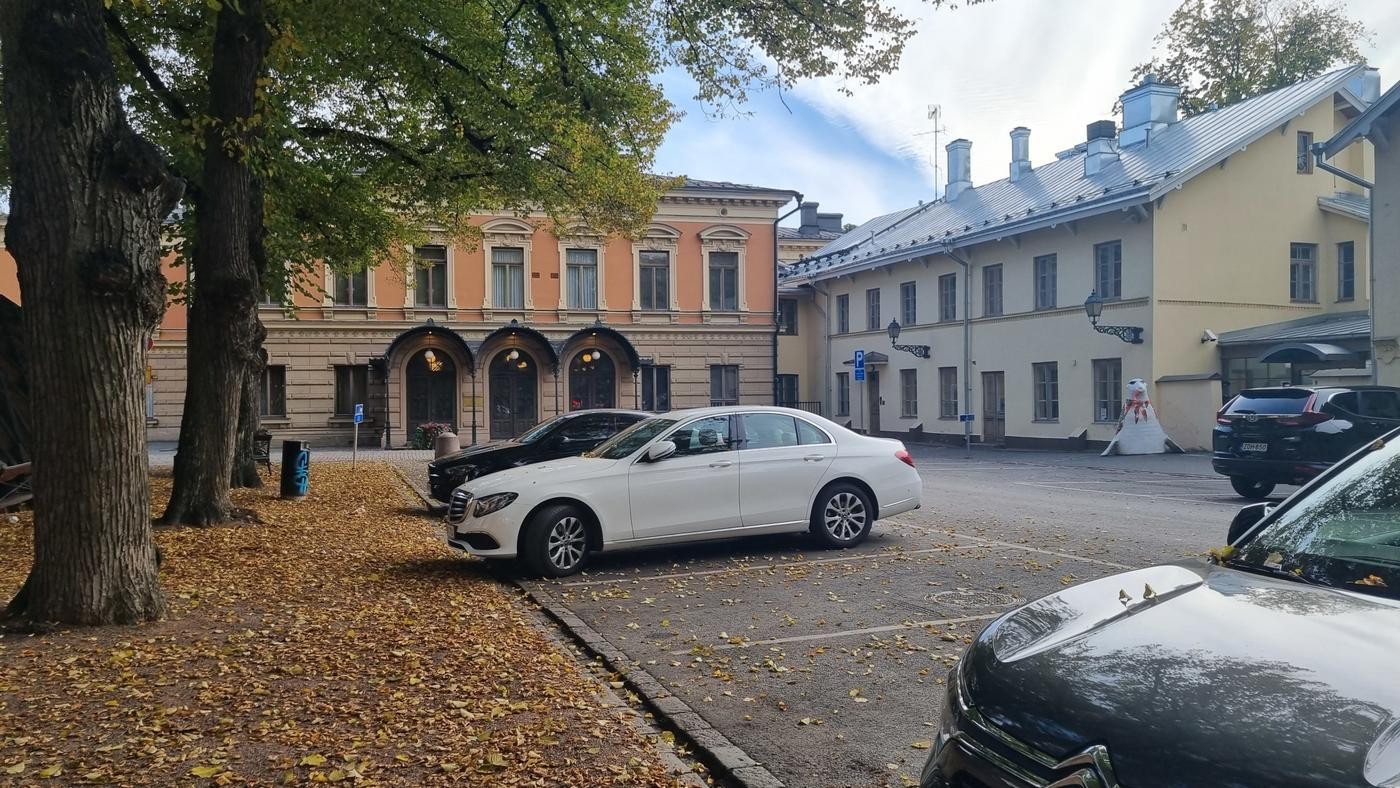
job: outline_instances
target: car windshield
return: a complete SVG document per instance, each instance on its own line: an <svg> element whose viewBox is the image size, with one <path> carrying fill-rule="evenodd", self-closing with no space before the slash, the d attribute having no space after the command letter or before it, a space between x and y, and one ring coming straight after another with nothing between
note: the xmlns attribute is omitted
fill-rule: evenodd
<svg viewBox="0 0 1400 788"><path fill-rule="evenodd" d="M655 417L640 421L611 438L583 456L615 460L625 458L645 445L662 432L676 423L674 419Z"/></svg>
<svg viewBox="0 0 1400 788"><path fill-rule="evenodd" d="M1231 560L1232 564L1292 576L1304 581L1400 599L1400 439L1387 444L1378 440L1362 455L1327 482L1280 513L1277 518L1244 545Z"/></svg>
<svg viewBox="0 0 1400 788"><path fill-rule="evenodd" d="M542 422L529 429L517 439L519 443L528 444L536 442L544 437L548 434L560 423L568 417L564 415L559 415Z"/></svg>

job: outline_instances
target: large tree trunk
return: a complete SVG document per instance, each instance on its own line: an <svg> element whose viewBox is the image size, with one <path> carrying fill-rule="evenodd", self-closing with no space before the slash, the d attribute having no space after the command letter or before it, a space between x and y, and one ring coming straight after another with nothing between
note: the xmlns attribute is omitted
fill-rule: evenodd
<svg viewBox="0 0 1400 788"><path fill-rule="evenodd" d="M10 0L0 5L0 37L12 183L6 243L17 263L28 353L35 521L34 564L23 588L10 604L9 612L34 620L84 624L128 623L158 618L164 610L150 521L143 393L147 342L164 309L165 281L158 263L162 222L180 197L181 183L168 175L158 151L129 128L119 100L118 84L106 41L101 0Z"/></svg>
<svg viewBox="0 0 1400 788"><path fill-rule="evenodd" d="M259 400L260 392L261 372L266 363L266 351L260 351L245 371L239 414L234 466L231 484L233 488L260 488L263 482L258 474L255 453L255 438L259 427L260 405Z"/></svg>
<svg viewBox="0 0 1400 788"><path fill-rule="evenodd" d="M23 314L19 306L6 298L0 296L0 464L12 465L29 461L29 429L26 415L29 401L27 373L23 343Z"/></svg>
<svg viewBox="0 0 1400 788"><path fill-rule="evenodd" d="M269 43L262 0L223 3L217 16L210 75L210 116L215 119L206 132L201 188L195 218L194 274L187 343L187 383L171 500L163 517L164 522L202 525L225 521L231 516L230 483L233 476L237 424L245 374L261 343L256 308L259 292L263 219L260 189L253 170L257 126L247 121L256 111L256 91Z"/></svg>

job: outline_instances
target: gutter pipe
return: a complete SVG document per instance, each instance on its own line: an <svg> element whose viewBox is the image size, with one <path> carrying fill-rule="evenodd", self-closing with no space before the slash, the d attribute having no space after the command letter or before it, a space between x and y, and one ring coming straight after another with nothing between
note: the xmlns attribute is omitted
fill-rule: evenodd
<svg viewBox="0 0 1400 788"><path fill-rule="evenodd" d="M1367 253L1368 283L1368 306L1369 332L1372 344L1370 361L1372 385L1379 385L1379 368L1375 354L1375 267L1374 263L1375 249L1375 209L1374 184L1341 168L1331 165L1324 160L1325 143L1314 143L1313 150L1315 164L1318 168L1333 175L1368 190L1368 230Z"/></svg>
<svg viewBox="0 0 1400 788"><path fill-rule="evenodd" d="M971 271L970 262L956 254L952 246L944 249L945 255L961 265L964 271L964 307L962 311L963 337L963 371L964 405L966 413L973 413L972 397L970 324L971 312ZM963 420L965 452L966 458L971 459L971 438L972 422Z"/></svg>

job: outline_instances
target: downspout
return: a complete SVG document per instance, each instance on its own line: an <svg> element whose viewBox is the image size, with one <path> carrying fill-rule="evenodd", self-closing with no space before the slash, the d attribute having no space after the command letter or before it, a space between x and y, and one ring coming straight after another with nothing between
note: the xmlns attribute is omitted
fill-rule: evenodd
<svg viewBox="0 0 1400 788"><path fill-rule="evenodd" d="M950 246L943 253L962 266L964 271L964 305L962 318L963 330L963 362L964 394L964 413L973 413L972 406L970 322L971 316L971 273L970 262L957 255ZM972 423L963 419L965 451L966 458L971 458L971 435Z"/></svg>
<svg viewBox="0 0 1400 788"><path fill-rule="evenodd" d="M1315 143L1313 147L1314 160L1317 168L1368 190L1368 231L1367 254L1368 282L1368 307L1369 333L1372 344L1370 361L1372 385L1379 385L1379 368L1375 353L1375 227L1374 184L1341 168L1328 164L1324 159L1323 152L1326 147L1325 143Z"/></svg>
<svg viewBox="0 0 1400 788"><path fill-rule="evenodd" d="M776 406L779 397L778 380L778 337L780 316L779 289L779 274L781 267L778 257L778 225L784 219L799 211L803 201L803 194L796 192L790 192L796 197L796 206L792 209L776 218L772 225L773 298L772 311L772 401Z"/></svg>

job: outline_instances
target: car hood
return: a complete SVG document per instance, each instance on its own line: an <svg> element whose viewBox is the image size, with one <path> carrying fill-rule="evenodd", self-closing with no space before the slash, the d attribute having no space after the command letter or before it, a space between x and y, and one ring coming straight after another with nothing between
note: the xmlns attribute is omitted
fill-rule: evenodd
<svg viewBox="0 0 1400 788"><path fill-rule="evenodd" d="M512 468L466 483L463 487L470 491L475 498L498 492L512 492L523 494L530 488L542 485L556 486L596 477L610 471L620 461L578 456Z"/></svg>
<svg viewBox="0 0 1400 788"><path fill-rule="evenodd" d="M1183 563L1133 571L1077 586L1026 605L992 622L971 647L962 666L968 702L1000 730L1059 760L1093 745L1105 745L1119 781L1126 786L1290 786L1387 785L1400 774L1400 686L1394 671L1400 648L1400 606L1388 600L1203 564Z"/></svg>
<svg viewBox="0 0 1400 788"><path fill-rule="evenodd" d="M481 455L512 451L521 449L526 446L516 441L498 441L469 446L458 451L432 460L429 464L435 467L450 467L469 461L473 458Z"/></svg>

